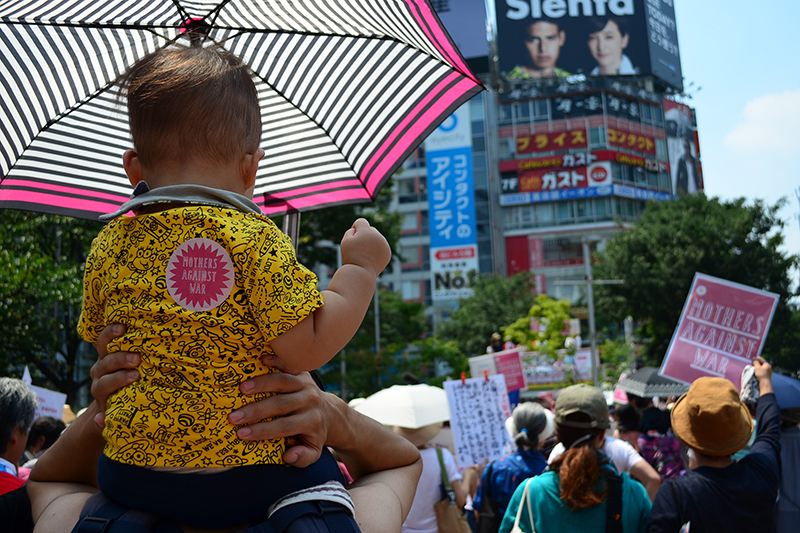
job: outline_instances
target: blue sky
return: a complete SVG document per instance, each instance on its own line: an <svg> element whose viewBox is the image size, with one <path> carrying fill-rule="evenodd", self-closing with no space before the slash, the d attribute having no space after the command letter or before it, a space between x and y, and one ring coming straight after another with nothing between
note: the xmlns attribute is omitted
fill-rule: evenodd
<svg viewBox="0 0 800 533"><path fill-rule="evenodd" d="M683 72L686 81L701 87L687 103L696 108L706 194L726 199L741 197L750 199L761 198L773 205L782 196L788 197L788 204L780 213L787 222L785 250L792 254L800 253L800 234L797 218L800 208L795 192L800 186L800 43L797 26L800 19L800 1L790 0L675 0L675 10Z"/></svg>

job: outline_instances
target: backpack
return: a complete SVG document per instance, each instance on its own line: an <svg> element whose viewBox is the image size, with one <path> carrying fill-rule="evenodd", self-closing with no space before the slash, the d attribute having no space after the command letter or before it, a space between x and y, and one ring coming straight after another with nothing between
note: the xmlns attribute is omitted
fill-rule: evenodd
<svg viewBox="0 0 800 533"><path fill-rule="evenodd" d="M659 474L662 480L670 479L684 474L686 470L685 462L681 450L681 443L669 429L666 434L662 434L652 429L638 438L638 445L642 456Z"/></svg>

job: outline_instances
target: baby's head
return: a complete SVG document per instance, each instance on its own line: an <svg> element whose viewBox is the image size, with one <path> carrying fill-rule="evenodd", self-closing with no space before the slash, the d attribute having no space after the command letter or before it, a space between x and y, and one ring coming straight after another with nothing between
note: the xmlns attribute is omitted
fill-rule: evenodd
<svg viewBox="0 0 800 533"><path fill-rule="evenodd" d="M122 96L126 97L129 123L135 149L139 162L144 169L152 171L166 164L183 164L194 161L212 164L228 164L257 149L261 138L261 119L257 93L250 70L234 54L217 47L199 47L181 48L175 47L158 50L144 57L132 66L121 78Z"/></svg>

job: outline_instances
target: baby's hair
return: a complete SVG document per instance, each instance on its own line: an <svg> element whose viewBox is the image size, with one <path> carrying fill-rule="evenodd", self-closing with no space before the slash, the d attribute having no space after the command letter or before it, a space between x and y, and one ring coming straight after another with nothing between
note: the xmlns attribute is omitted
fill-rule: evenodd
<svg viewBox="0 0 800 533"><path fill-rule="evenodd" d="M261 119L257 93L251 71L233 54L219 47L177 47L160 49L140 59L120 78L121 98L126 98L129 123L135 149L142 167L152 169L166 162L181 162L191 159L199 159L216 163L229 163L241 154L254 152L258 147L261 136Z"/></svg>

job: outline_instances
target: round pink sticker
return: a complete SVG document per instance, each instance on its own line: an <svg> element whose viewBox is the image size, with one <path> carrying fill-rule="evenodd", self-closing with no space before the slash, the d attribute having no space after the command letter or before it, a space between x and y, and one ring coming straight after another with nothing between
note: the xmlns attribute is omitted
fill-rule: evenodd
<svg viewBox="0 0 800 533"><path fill-rule="evenodd" d="M220 305L232 291L234 281L232 260L223 246L212 240L201 238L195 238L182 243L171 255L166 272L167 291L181 307L193 311L207 311Z"/></svg>

